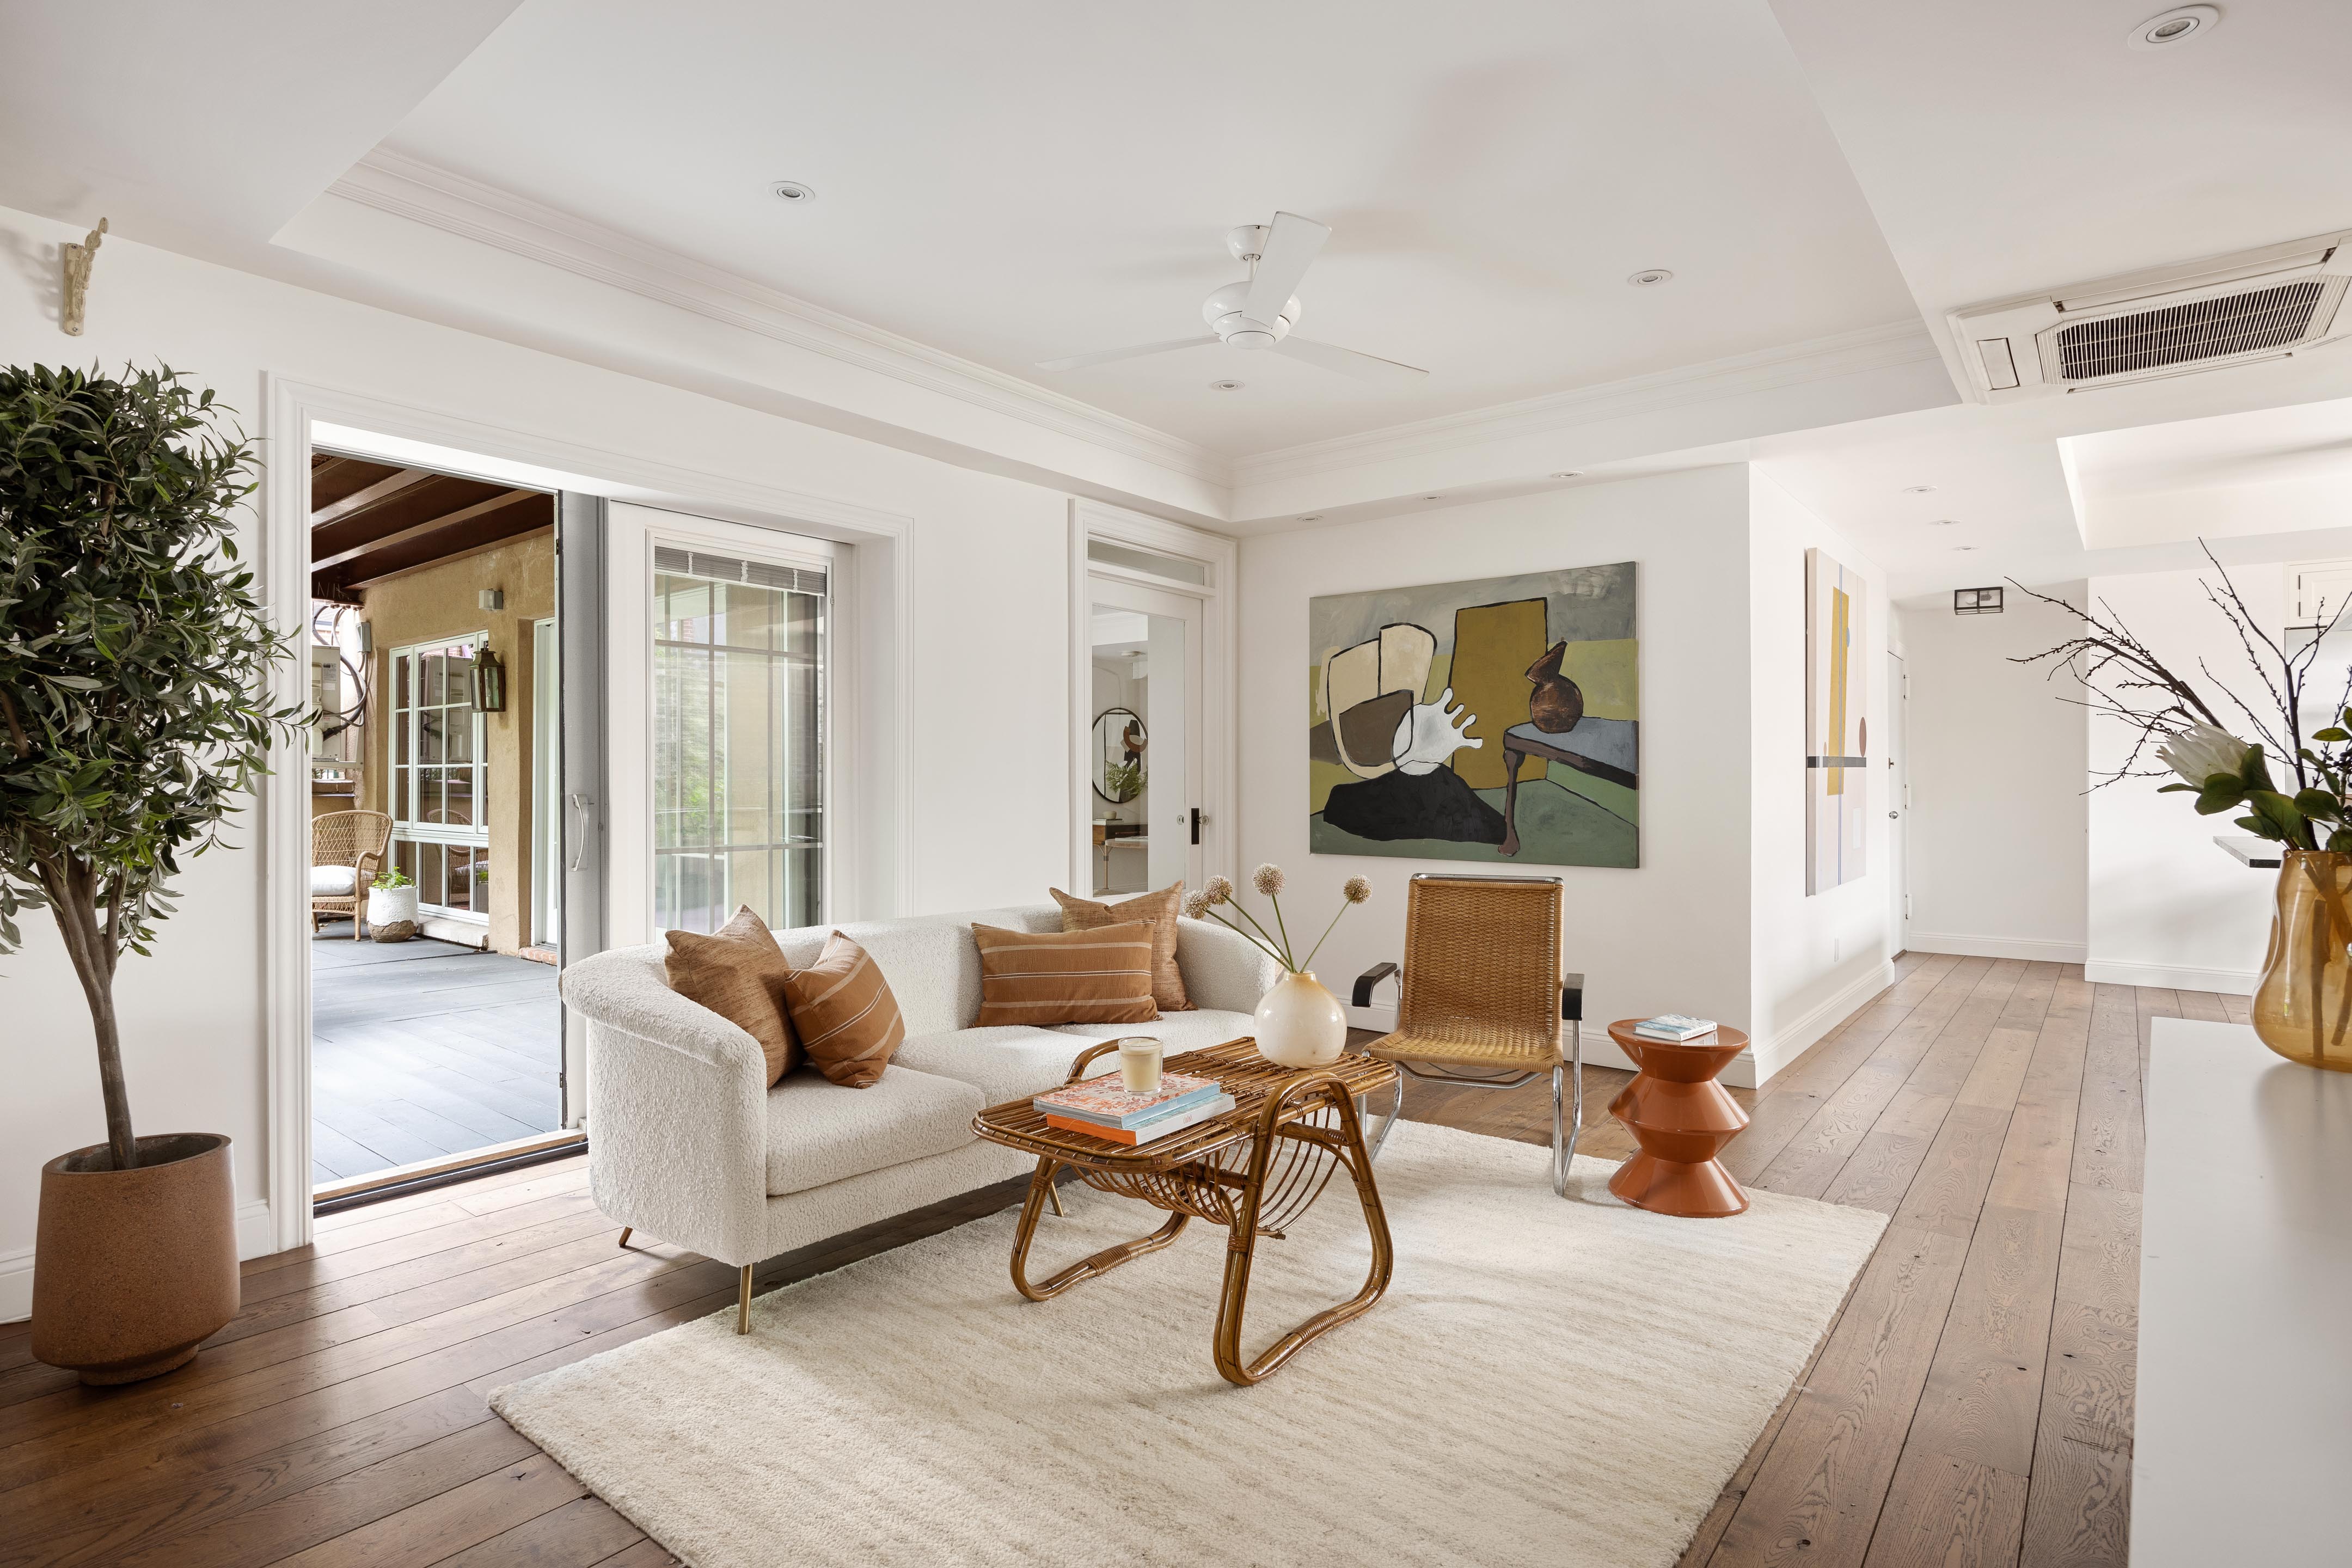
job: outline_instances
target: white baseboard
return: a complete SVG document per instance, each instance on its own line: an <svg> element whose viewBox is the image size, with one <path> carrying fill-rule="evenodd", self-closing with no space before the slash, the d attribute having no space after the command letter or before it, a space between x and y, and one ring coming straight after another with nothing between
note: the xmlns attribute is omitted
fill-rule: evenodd
<svg viewBox="0 0 2352 1568"><path fill-rule="evenodd" d="M34 1248L27 1247L0 1256L0 1323L15 1322L29 1318L33 1292ZM263 1198L241 1205L236 1215L236 1232L238 1256L241 1261L278 1251L268 1202Z"/></svg>
<svg viewBox="0 0 2352 1568"><path fill-rule="evenodd" d="M2085 962L2085 978L2091 983L2189 990L2250 996L2259 978L2259 972L2107 962Z"/></svg>
<svg viewBox="0 0 2352 1568"><path fill-rule="evenodd" d="M1892 962L1885 962L1767 1037L1757 1037L1723 1070L1719 1080L1733 1087L1758 1089L1879 993L1895 984L1896 976Z"/></svg>
<svg viewBox="0 0 2352 1568"><path fill-rule="evenodd" d="M2084 963L2086 953L2084 943L1968 934L1916 931L1906 932L1903 942L1906 951L1954 955L2064 963Z"/></svg>

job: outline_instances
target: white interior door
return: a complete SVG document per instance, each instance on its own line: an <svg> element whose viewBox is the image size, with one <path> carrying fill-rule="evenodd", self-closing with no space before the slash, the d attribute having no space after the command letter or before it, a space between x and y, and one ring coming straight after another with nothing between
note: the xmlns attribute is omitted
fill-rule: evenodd
<svg viewBox="0 0 2352 1568"><path fill-rule="evenodd" d="M1091 682L1083 741L1093 816L1087 890L1098 899L1130 894L1182 881L1196 889L1203 879L1203 604L1196 597L1099 576L1089 578L1088 627Z"/></svg>
<svg viewBox="0 0 2352 1568"><path fill-rule="evenodd" d="M607 508L607 786L605 909L611 944L656 942L664 929L715 930L747 904L774 929L835 919L834 879L844 815L832 784L837 716L833 700L846 647L835 611L835 548L823 540L616 502Z"/></svg>

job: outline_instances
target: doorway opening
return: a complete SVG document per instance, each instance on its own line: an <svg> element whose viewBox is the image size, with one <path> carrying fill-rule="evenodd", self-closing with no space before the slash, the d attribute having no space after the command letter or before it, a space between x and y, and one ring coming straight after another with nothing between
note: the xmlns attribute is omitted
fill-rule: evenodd
<svg viewBox="0 0 2352 1568"><path fill-rule="evenodd" d="M318 1201L333 1201L566 1141L562 1014L557 993L562 841L556 497L541 489L320 449L310 470L310 690L318 717L310 742L311 1184Z"/></svg>

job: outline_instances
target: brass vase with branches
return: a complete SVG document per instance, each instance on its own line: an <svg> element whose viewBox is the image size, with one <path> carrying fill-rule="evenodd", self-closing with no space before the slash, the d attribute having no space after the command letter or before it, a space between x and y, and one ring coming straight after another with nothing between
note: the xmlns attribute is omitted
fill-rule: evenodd
<svg viewBox="0 0 2352 1568"><path fill-rule="evenodd" d="M2253 1027L2269 1048L2292 1060L2329 1070L2352 1071L2352 671L2326 710L2326 721L2305 731L2305 698L2322 643L2346 606L2319 605L2311 639L2292 648L2263 628L2209 548L2204 552L2221 583L2200 580L2205 595L2234 634L2264 693L2258 706L2241 698L2200 658L2200 686L2177 674L2105 603L2088 609L2015 584L2020 591L2077 619L2084 630L2052 647L2013 661L2071 670L2084 685L2084 705L2137 731L2123 763L2095 779L2095 790L2141 777L2174 777L2159 793L2189 793L2200 816L2236 812L2234 826L2282 847L2273 924L2251 1011ZM2233 732L2232 719L2253 734L2252 742Z"/></svg>

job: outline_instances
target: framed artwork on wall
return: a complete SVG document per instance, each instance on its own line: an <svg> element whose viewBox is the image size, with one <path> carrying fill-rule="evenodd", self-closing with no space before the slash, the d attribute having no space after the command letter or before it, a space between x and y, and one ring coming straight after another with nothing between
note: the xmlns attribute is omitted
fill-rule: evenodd
<svg viewBox="0 0 2352 1568"><path fill-rule="evenodd" d="M1309 847L1312 853L1473 861L1490 864L1639 867L1639 674L1635 563L1622 563L1312 598L1309 608Z"/></svg>
<svg viewBox="0 0 2352 1568"><path fill-rule="evenodd" d="M1866 705L1868 663L1864 628L1869 590L1863 578L1818 549L1808 549L1806 560L1807 695L1806 792L1809 896L1858 879L1866 873L1867 724Z"/></svg>

